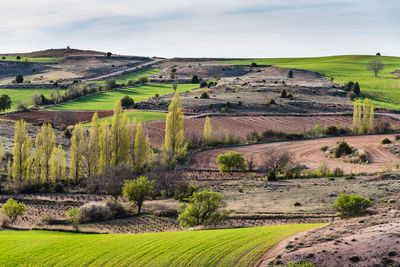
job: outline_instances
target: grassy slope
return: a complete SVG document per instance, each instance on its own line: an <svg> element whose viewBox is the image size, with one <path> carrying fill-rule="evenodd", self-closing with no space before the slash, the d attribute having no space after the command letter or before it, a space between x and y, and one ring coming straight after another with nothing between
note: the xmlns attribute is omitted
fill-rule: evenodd
<svg viewBox="0 0 400 267"><path fill-rule="evenodd" d="M133 98L136 103L143 101L155 96L156 92L160 95L170 94L173 93L172 85L166 84L152 84L144 86L130 88L126 88L110 92L106 92L97 94L90 96L78 99L69 103L57 106L51 107L50 110L112 110L114 106L115 102L119 100L126 95L128 95ZM197 84L179 84L177 91L182 92L196 88L200 86Z"/></svg>
<svg viewBox="0 0 400 267"><path fill-rule="evenodd" d="M151 75L154 74L161 72L161 70L159 69L153 68L155 69L142 70L131 73L126 74L120 77L115 78L116 82L120 84L127 84L129 80L132 80L133 81L142 76L146 76L146 77ZM103 80L99 81L91 81L91 83L99 84L100 85L104 85L106 82L106 80Z"/></svg>
<svg viewBox="0 0 400 267"><path fill-rule="evenodd" d="M99 266L125 266L129 265L136 266L208 266L212 265L231 266L235 264L239 266L251 266L269 249L275 244L288 237L303 231L323 225L321 224L301 224L297 225L285 225L236 229L201 231L169 232L145 234L103 234L99 235L38 231L0 231L0 265L16 266L25 264L55 266L59 265L68 266L84 266L88 265Z"/></svg>
<svg viewBox="0 0 400 267"><path fill-rule="evenodd" d="M36 93L42 94L46 97L49 97L51 93L55 89L37 89L34 88L30 89L0 89L0 95L5 94L9 95L12 101L12 108L15 108L16 104L21 102L25 102L29 105L31 104L31 100L32 96Z"/></svg>
<svg viewBox="0 0 400 267"><path fill-rule="evenodd" d="M128 117L131 122L135 117L138 122L150 121L159 120L163 120L165 119L167 115L166 113L149 111L139 110L135 110L133 111L129 111L128 113ZM99 122L101 123L107 120L110 124L112 120L112 116L111 116L100 119ZM92 123L87 123L83 125L86 126L90 126L91 124Z"/></svg>
<svg viewBox="0 0 400 267"><path fill-rule="evenodd" d="M373 56L355 55L348 55L346 56L336 56L312 58L285 58L263 59L239 60L228 61L229 63L241 65L248 65L254 62L261 65L275 65L281 67L297 68L302 69L318 71L327 77L333 77L335 82L343 84L351 80L355 82L358 81L360 84L362 94L362 98L370 98L376 106L396 110L400 110L400 79L389 73L400 68L400 57ZM367 70L367 63L375 59L379 60L386 66L376 79L371 72Z"/></svg>
<svg viewBox="0 0 400 267"><path fill-rule="evenodd" d="M16 59L16 56L6 56L4 60L1 55L0 57L0 61L8 61L25 62L44 63L56 63L60 60L57 58L48 58L40 57L36 58L30 57L21 57L21 59Z"/></svg>

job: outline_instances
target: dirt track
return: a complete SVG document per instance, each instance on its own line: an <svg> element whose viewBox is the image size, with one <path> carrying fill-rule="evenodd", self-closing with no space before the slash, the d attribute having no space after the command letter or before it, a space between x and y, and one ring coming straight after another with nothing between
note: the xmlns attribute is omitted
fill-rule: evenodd
<svg viewBox="0 0 400 267"><path fill-rule="evenodd" d="M269 148L275 148L288 151L292 155L293 163L304 165L313 170L317 169L321 163L325 163L331 169L338 167L342 168L346 172L363 172L372 173L381 171L383 167L387 167L389 164L393 167L400 160L380 145L381 140L386 137L393 140L395 135L370 135L368 136L358 136L344 137L324 138L301 141L279 142L218 149L200 152L193 155L189 162L190 167L196 169L217 169L216 159L218 155L231 151L238 152L248 159L252 153L255 160L256 166L261 167L263 162L263 158L262 153ZM369 164L365 165L345 163L335 159L330 159L325 157L319 149L323 146L333 146L338 142L344 140L352 146L366 151L369 160Z"/></svg>

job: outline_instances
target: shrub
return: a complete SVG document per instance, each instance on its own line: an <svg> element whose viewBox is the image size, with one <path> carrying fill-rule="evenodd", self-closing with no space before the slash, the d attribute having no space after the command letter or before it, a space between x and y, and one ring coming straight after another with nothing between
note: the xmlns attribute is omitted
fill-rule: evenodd
<svg viewBox="0 0 400 267"><path fill-rule="evenodd" d="M28 107L27 103L25 102L22 102L18 103L16 107L18 111L22 111L24 112L29 110Z"/></svg>
<svg viewBox="0 0 400 267"><path fill-rule="evenodd" d="M17 75L15 79L15 82L18 83L23 83L24 80L23 75Z"/></svg>
<svg viewBox="0 0 400 267"><path fill-rule="evenodd" d="M31 98L32 104L32 105L36 107L41 105L43 104L43 100L44 96L40 94L36 93L34 95L33 94Z"/></svg>
<svg viewBox="0 0 400 267"><path fill-rule="evenodd" d="M22 58L19 56L17 56L16 59L19 60Z"/></svg>
<svg viewBox="0 0 400 267"><path fill-rule="evenodd" d="M6 201L6 202L2 207L1 212L5 217L9 219L11 224L14 224L18 217L23 215L24 214L26 210L26 206L25 205L23 202L19 202L11 198Z"/></svg>
<svg viewBox="0 0 400 267"><path fill-rule="evenodd" d="M356 95L360 95L360 87L358 82L357 81L354 85L353 89L352 87L352 93L353 91Z"/></svg>
<svg viewBox="0 0 400 267"><path fill-rule="evenodd" d="M127 217L128 215L127 211L122 204L114 200L108 200L106 203L107 206L110 210L112 219L119 219Z"/></svg>
<svg viewBox="0 0 400 267"><path fill-rule="evenodd" d="M7 109L10 109L11 107L12 102L10 97L6 94L2 94L0 97L0 111L4 111L3 112Z"/></svg>
<svg viewBox="0 0 400 267"><path fill-rule="evenodd" d="M352 92L348 94L349 99L352 101L356 99L357 97L358 96L354 93Z"/></svg>
<svg viewBox="0 0 400 267"><path fill-rule="evenodd" d="M92 203L87 203L80 207L79 212L79 217L81 222L96 222L111 219L111 212L110 207L109 207L104 203L90 202Z"/></svg>
<svg viewBox="0 0 400 267"><path fill-rule="evenodd" d="M123 187L123 196L132 204L136 205L138 208L138 214L140 214L143 203L146 197L151 196L152 193L153 195L153 190L155 182L156 181L150 181L147 177L143 176L140 177L132 181L125 181L125 183Z"/></svg>
<svg viewBox="0 0 400 267"><path fill-rule="evenodd" d="M258 66L257 63L253 62L251 63L251 67L257 67Z"/></svg>
<svg viewBox="0 0 400 267"><path fill-rule="evenodd" d="M112 55L112 53L111 52L107 52L106 55L107 57L111 57Z"/></svg>
<svg viewBox="0 0 400 267"><path fill-rule="evenodd" d="M277 177L275 172L274 170L270 170L266 177L266 180L269 181L277 181Z"/></svg>
<svg viewBox="0 0 400 267"><path fill-rule="evenodd" d="M336 177L342 177L344 176L344 172L343 170L339 168L335 168L333 171L333 175Z"/></svg>
<svg viewBox="0 0 400 267"><path fill-rule="evenodd" d="M199 79L197 75L196 74L192 76L190 80L191 80L191 83L199 83Z"/></svg>
<svg viewBox="0 0 400 267"><path fill-rule="evenodd" d="M347 142L343 141L336 146L336 147L334 151L334 156L337 158L339 158L344 155L347 155L352 153L352 149Z"/></svg>
<svg viewBox="0 0 400 267"><path fill-rule="evenodd" d="M145 84L149 83L149 80L146 76L142 76L138 78L138 81L143 85L147 85Z"/></svg>
<svg viewBox="0 0 400 267"><path fill-rule="evenodd" d="M287 91L284 89L283 88L280 94L280 98L287 98Z"/></svg>
<svg viewBox="0 0 400 267"><path fill-rule="evenodd" d="M275 100L274 99L270 99L269 102L269 104L276 104Z"/></svg>
<svg viewBox="0 0 400 267"><path fill-rule="evenodd" d="M351 92L354 86L354 82L350 81L349 82L345 84L345 90L350 92L350 90Z"/></svg>
<svg viewBox="0 0 400 267"><path fill-rule="evenodd" d="M290 92L287 97L288 98L291 100L293 100L293 96Z"/></svg>
<svg viewBox="0 0 400 267"><path fill-rule="evenodd" d="M207 82L204 81L200 83L200 88L204 88L207 87Z"/></svg>
<svg viewBox="0 0 400 267"><path fill-rule="evenodd" d="M293 71L291 70L289 70L288 74L288 78L293 78Z"/></svg>
<svg viewBox="0 0 400 267"><path fill-rule="evenodd" d="M286 267L315 267L315 265L313 265L313 264L309 262L300 261L298 262L289 262L287 266L286 264Z"/></svg>
<svg viewBox="0 0 400 267"><path fill-rule="evenodd" d="M4 56L2 56L2 59L5 60L7 58Z"/></svg>
<svg viewBox="0 0 400 267"><path fill-rule="evenodd" d="M245 170L246 167L245 160L241 155L240 153L233 152L229 152L227 153L218 155L216 162L217 162L218 166L220 172L231 172L235 170Z"/></svg>
<svg viewBox="0 0 400 267"><path fill-rule="evenodd" d="M107 80L105 85L104 86L104 90L106 91L110 91L116 88L117 86L116 80L113 78L111 79L109 79ZM67 89L69 90L72 88Z"/></svg>
<svg viewBox="0 0 400 267"><path fill-rule="evenodd" d="M207 92L203 92L200 97L200 99L209 99L209 96Z"/></svg>
<svg viewBox="0 0 400 267"><path fill-rule="evenodd" d="M64 130L64 136L69 139L72 137L72 133L71 132L68 128Z"/></svg>
<svg viewBox="0 0 400 267"><path fill-rule="evenodd" d="M329 147L327 146L323 146L319 149L323 152L326 152L327 151Z"/></svg>
<svg viewBox="0 0 400 267"><path fill-rule="evenodd" d="M134 105L134 100L129 96L127 95L121 98L121 103L122 107L129 107Z"/></svg>
<svg viewBox="0 0 400 267"><path fill-rule="evenodd" d="M400 135L396 135L395 138L396 141L399 141L400 139Z"/></svg>
<svg viewBox="0 0 400 267"><path fill-rule="evenodd" d="M67 220L71 223L76 231L78 231L78 227L80 220L80 213L79 208L78 208L74 207L76 208L71 208L67 211L66 216L67 216Z"/></svg>
<svg viewBox="0 0 400 267"><path fill-rule="evenodd" d="M295 206L301 206L303 205L299 202L295 202L294 205Z"/></svg>
<svg viewBox="0 0 400 267"><path fill-rule="evenodd" d="M337 209L340 213L342 217L347 218L360 216L364 214L365 214L367 208L370 207L371 203L370 199L359 195L354 195L342 194L337 198L335 204L334 202L333 207Z"/></svg>
<svg viewBox="0 0 400 267"><path fill-rule="evenodd" d="M381 139L381 144L384 145L385 144L389 144L393 142L389 140L391 139L385 138L382 140Z"/></svg>
<svg viewBox="0 0 400 267"><path fill-rule="evenodd" d="M199 226L205 226L207 227L216 225L228 217L230 211L226 210L220 210L227 205L226 204L222 195L211 191L204 190L200 192L194 192L192 196L190 196L188 200L189 204L185 204L180 207L178 219L182 228L192 227Z"/></svg>

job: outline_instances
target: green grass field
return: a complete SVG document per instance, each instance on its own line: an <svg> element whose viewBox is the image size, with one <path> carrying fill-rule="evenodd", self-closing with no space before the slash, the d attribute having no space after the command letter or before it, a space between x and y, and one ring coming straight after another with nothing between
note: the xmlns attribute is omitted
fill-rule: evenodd
<svg viewBox="0 0 400 267"><path fill-rule="evenodd" d="M119 84L127 84L129 80L132 80L133 81L142 76L146 76L146 77L151 75L154 74L161 72L161 70L159 69L153 68L155 69L142 70L131 73L126 74L120 77L115 78L116 82ZM98 81L91 81L91 83L99 84L100 85L104 85L106 82L106 80L102 80Z"/></svg>
<svg viewBox="0 0 400 267"><path fill-rule="evenodd" d="M17 59L16 56L5 56L5 59L3 59L3 56L0 56L0 61L8 61L25 62L44 63L56 63L60 60L57 58L50 58L40 57L36 58L30 57L21 57L21 59Z"/></svg>
<svg viewBox="0 0 400 267"><path fill-rule="evenodd" d="M133 98L136 103L143 101L155 96L156 92L160 95L170 94L173 93L172 85L168 84L151 84L144 86L120 89L119 90L101 93L78 99L69 103L49 108L51 110L112 110L116 101L120 100L124 96L128 95ZM196 88L200 86L197 84L179 84L177 91L182 92Z"/></svg>
<svg viewBox="0 0 400 267"><path fill-rule="evenodd" d="M400 79L394 75L389 74L395 70L400 69L400 57L375 56L355 55L348 55L346 56L337 56L310 58L284 58L239 60L227 61L232 64L243 65L250 65L253 61L260 65L273 65L283 67L303 69L317 71L327 77L333 77L335 82L343 84L349 81L359 81L362 93L361 98L368 98L372 100L376 107L386 108L396 110L400 110ZM367 63L375 59L379 60L386 66L378 77L374 77L373 73L367 70Z"/></svg>
<svg viewBox="0 0 400 267"><path fill-rule="evenodd" d="M12 101L12 109L14 109L18 103L22 102L26 102L29 105L31 105L31 100L32 96L36 93L43 94L45 97L49 97L51 93L55 89L37 89L34 88L30 89L0 89L0 95L5 94L9 95Z"/></svg>
<svg viewBox="0 0 400 267"><path fill-rule="evenodd" d="M135 110L133 111L128 111L128 117L131 122L135 117L137 121L137 122L141 122L159 120L163 120L167 117L167 113L139 110ZM112 116L108 116L110 117L101 118L98 123L102 123L108 120L108 124L112 122ZM86 126L91 126L91 123L87 123L83 125Z"/></svg>
<svg viewBox="0 0 400 267"><path fill-rule="evenodd" d="M323 225L324 224L300 224L234 229L199 231L169 232L142 234L80 234L60 232L40 231L0 231L0 265L15 266L25 265L52 266L145 266L234 266L252 266L271 247L282 240L303 231Z"/></svg>

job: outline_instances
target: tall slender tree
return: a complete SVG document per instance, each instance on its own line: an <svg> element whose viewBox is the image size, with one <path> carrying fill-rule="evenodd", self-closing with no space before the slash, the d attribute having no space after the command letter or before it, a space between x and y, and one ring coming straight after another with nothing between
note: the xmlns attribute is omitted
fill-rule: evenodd
<svg viewBox="0 0 400 267"><path fill-rule="evenodd" d="M141 123L140 122L137 126L136 136L135 140L134 163L134 167L136 171L140 173L144 171L150 164L154 154L152 149L150 145L148 137L145 137Z"/></svg>
<svg viewBox="0 0 400 267"><path fill-rule="evenodd" d="M179 93L175 93L170 105L168 109L169 112L166 119L165 136L165 140L163 148L163 157L167 164L174 165L185 158L187 153L187 143L185 142L184 129L184 115L182 111L182 107Z"/></svg>
<svg viewBox="0 0 400 267"><path fill-rule="evenodd" d="M99 160L100 160L99 156L101 151L100 136L100 132L99 117L96 111L92 119L92 125L89 131L89 135L86 139L86 144L87 148L84 152L84 166L86 171L86 175L89 177L99 174Z"/></svg>
<svg viewBox="0 0 400 267"><path fill-rule="evenodd" d="M50 162L50 175L53 182L59 182L65 178L66 172L66 164L65 153L63 150L61 145L58 145L60 146L54 148L51 155Z"/></svg>
<svg viewBox="0 0 400 267"><path fill-rule="evenodd" d="M82 170L83 166L82 162L83 156L83 151L85 148L85 136L83 128L81 123L75 125L74 129L72 132L70 151L71 155L70 164L69 177L76 183L74 184L78 184L80 179L82 178Z"/></svg>
<svg viewBox="0 0 400 267"><path fill-rule="evenodd" d="M213 128L212 127L211 122L209 117L208 116L205 118L204 129L203 134L204 142L206 146L210 144L211 143L213 138L212 133Z"/></svg>
<svg viewBox="0 0 400 267"><path fill-rule="evenodd" d="M51 154L55 148L56 140L55 134L51 124L43 124L41 130L37 136L35 142L36 151L37 155L37 159L39 160L40 170L40 178L42 182L50 182L49 172L50 174L50 163L49 165Z"/></svg>
<svg viewBox="0 0 400 267"><path fill-rule="evenodd" d="M127 115L127 111L123 112L122 111L121 101L117 101L114 107L114 112L112 122L110 139L111 147L111 165L116 166L120 164L129 163L130 158L129 149L130 148L129 143L129 121Z"/></svg>
<svg viewBox="0 0 400 267"><path fill-rule="evenodd" d="M26 180L27 176L26 176L29 166L30 156L31 158L32 141L28 134L25 121L21 119L16 123L14 131L14 141L13 154L12 173L12 177L15 184L17 188L21 186Z"/></svg>
<svg viewBox="0 0 400 267"><path fill-rule="evenodd" d="M107 120L100 127L100 132L99 136L100 142L99 140L100 145L100 149L99 168L99 174L104 173L105 173L110 169L111 163L111 146L110 141L111 131Z"/></svg>

